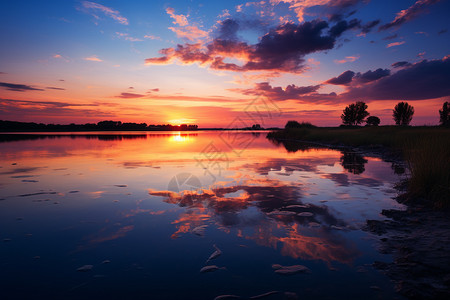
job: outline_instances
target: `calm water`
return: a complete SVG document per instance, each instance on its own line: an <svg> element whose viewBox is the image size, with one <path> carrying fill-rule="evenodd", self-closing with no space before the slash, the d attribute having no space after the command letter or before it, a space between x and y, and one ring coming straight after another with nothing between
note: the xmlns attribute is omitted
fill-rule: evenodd
<svg viewBox="0 0 450 300"><path fill-rule="evenodd" d="M390 164L379 159L327 149L308 149L297 144L276 145L265 138L266 133L197 132L193 133L129 133L57 135L52 136L18 135L12 140L0 135L0 283L2 299L213 299L219 295L232 294L247 298L272 291L280 291L266 299L305 299L397 299L390 280L370 266L375 260L390 261L392 257L376 252L377 238L361 230L367 219L382 219L381 209L402 207L390 198L396 195L393 186L399 179ZM275 273L272 264L306 266L311 271L288 276ZM214 272L201 273L200 269L207 265L215 265L220 268ZM221 250L221 255L206 263L208 257L215 251L214 244Z"/></svg>

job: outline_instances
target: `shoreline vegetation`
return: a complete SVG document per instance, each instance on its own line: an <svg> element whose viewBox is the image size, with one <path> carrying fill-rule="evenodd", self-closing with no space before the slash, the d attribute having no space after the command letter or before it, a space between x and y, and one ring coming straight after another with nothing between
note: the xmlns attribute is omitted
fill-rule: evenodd
<svg viewBox="0 0 450 300"><path fill-rule="evenodd" d="M0 120L0 132L80 132L103 131L186 131L209 130L278 130L280 129L275 127L269 128L263 128L258 124L254 124L250 127L238 128L199 128L198 125L192 124L187 124L175 125L169 124L147 125L147 123L133 123L127 122L123 123L120 121L102 121L97 123L75 124L73 123L64 125L58 124L49 124L30 122L26 122L8 121Z"/></svg>
<svg viewBox="0 0 450 300"><path fill-rule="evenodd" d="M409 168L410 174L406 183L407 187L407 192L400 196L399 200L410 204L417 203L439 209L449 209L450 202L450 128L438 126L373 126L357 127L353 126L345 127L316 127L308 123L303 123L297 128L287 128L283 130L270 132L267 137L273 140L287 140L303 142L322 143L335 147L356 147L371 150L386 151L404 160Z"/></svg>
<svg viewBox="0 0 450 300"><path fill-rule="evenodd" d="M372 266L391 278L398 292L409 299L450 299L450 182L450 128L435 126L412 127L408 126L368 126L362 127L350 126L330 128L316 127L308 123L295 124L297 128L287 128L283 130L270 132L266 138L280 142L299 142L326 145L339 148L344 147L355 149L366 153L374 152L386 157L402 159L408 167L410 173L406 182L399 185L402 193L396 198L400 202L406 204L406 210L384 210L380 213L389 219L383 220L369 220L363 229L379 236L379 252L392 254L394 260L390 263L375 261Z"/></svg>

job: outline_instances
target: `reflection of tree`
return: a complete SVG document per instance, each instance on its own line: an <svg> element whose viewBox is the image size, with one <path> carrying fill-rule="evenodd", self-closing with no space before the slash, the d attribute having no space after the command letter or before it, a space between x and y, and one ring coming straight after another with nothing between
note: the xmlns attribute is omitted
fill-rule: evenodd
<svg viewBox="0 0 450 300"><path fill-rule="evenodd" d="M344 151L342 157L340 158L341 164L345 170L346 169L349 172L355 174L362 174L365 170L365 169L364 165L368 162L364 157L357 153L356 152Z"/></svg>
<svg viewBox="0 0 450 300"><path fill-rule="evenodd" d="M268 138L271 142L277 146L283 145L288 152L290 152L294 153L298 151L308 151L308 150L320 148L321 147L314 147L310 144L300 142L296 141L286 140L279 140L272 138Z"/></svg>

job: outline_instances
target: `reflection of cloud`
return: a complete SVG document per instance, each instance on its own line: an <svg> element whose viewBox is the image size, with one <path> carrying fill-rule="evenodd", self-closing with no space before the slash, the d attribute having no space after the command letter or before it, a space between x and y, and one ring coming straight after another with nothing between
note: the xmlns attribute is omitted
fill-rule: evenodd
<svg viewBox="0 0 450 300"><path fill-rule="evenodd" d="M346 174L334 173L330 173L332 174L325 174L320 177L325 178L326 178L331 180L341 186L349 186L349 182L348 175Z"/></svg>
<svg viewBox="0 0 450 300"><path fill-rule="evenodd" d="M310 259L319 259L327 262L338 261L348 264L358 254L354 246L346 243L339 235L334 235L331 226L335 225L345 227L345 222L337 219L330 213L327 207L310 204L305 205L300 202L301 196L298 187L283 184L277 180L261 179L244 179L245 183L228 186L216 186L210 189L176 192L148 190L150 195L164 197L164 202L175 204L186 209L172 224L176 225L176 230L171 238L177 238L181 234L191 232L194 228L205 225L214 220L217 228L229 233L232 228L237 229L237 234L241 237L255 241L257 244L275 248L281 242L281 253L295 258ZM244 233L243 228L254 227L253 234L248 236ZM310 222L320 223L322 228L309 228ZM249 207L254 207L258 209L258 213L250 213Z"/></svg>
<svg viewBox="0 0 450 300"><path fill-rule="evenodd" d="M134 225L127 225L129 226L124 226L120 228L116 231L112 233L106 235L93 238L90 241L91 244L102 243L108 241L114 240L126 236L126 234L134 229Z"/></svg>
<svg viewBox="0 0 450 300"><path fill-rule="evenodd" d="M321 260L329 263L333 261L350 264L359 254L358 250L354 244L349 244L344 240L321 228L317 229L320 233L319 237L311 236L302 232L301 227L297 224L293 224L287 231L287 236L279 239L283 244L281 251L282 254L296 259L298 258L306 260Z"/></svg>

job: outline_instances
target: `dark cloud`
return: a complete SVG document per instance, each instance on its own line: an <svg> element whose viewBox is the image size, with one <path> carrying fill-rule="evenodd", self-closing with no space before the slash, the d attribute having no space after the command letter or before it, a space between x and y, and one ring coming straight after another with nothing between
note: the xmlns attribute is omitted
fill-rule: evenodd
<svg viewBox="0 0 450 300"><path fill-rule="evenodd" d="M391 66L395 68L404 67L411 66L411 63L410 63L406 61L399 61L401 62L396 62L391 65Z"/></svg>
<svg viewBox="0 0 450 300"><path fill-rule="evenodd" d="M35 88L29 85L21 84L14 84L10 83L0 82L0 87L3 87L11 91L18 91L22 92L30 90L43 91L45 90L43 89Z"/></svg>
<svg viewBox="0 0 450 300"><path fill-rule="evenodd" d="M131 98L140 98L146 96L142 94L131 93L127 93L125 92L115 97L120 98L128 99Z"/></svg>
<svg viewBox="0 0 450 300"><path fill-rule="evenodd" d="M289 85L284 89L281 87L273 87L267 82L262 82L256 84L255 88L251 89L237 90L236 91L240 92L245 95L264 95L268 97L272 100L280 100L297 99L300 97L298 96L314 93L319 89L321 85L309 86L303 86Z"/></svg>
<svg viewBox="0 0 450 300"><path fill-rule="evenodd" d="M379 19L377 20L371 21L362 26L361 25L362 33L366 34L370 32L374 27L378 25L381 21Z"/></svg>
<svg viewBox="0 0 450 300"><path fill-rule="evenodd" d="M383 40L392 40L397 38L398 36L398 34L394 34L383 38Z"/></svg>
<svg viewBox="0 0 450 300"><path fill-rule="evenodd" d="M8 73L2 72L0 72L0 75L6 74Z"/></svg>
<svg viewBox="0 0 450 300"><path fill-rule="evenodd" d="M64 79L60 79L59 81L64 82L65 80Z"/></svg>
<svg viewBox="0 0 450 300"><path fill-rule="evenodd" d="M448 30L449 29L443 29L439 31L438 34L438 35L446 33Z"/></svg>
<svg viewBox="0 0 450 300"><path fill-rule="evenodd" d="M113 117L115 116L98 109L87 109L81 107L97 107L101 104L76 104L64 102L36 101L5 99L0 98L0 119L8 119L12 116L34 117L39 117L48 116L52 117L57 116L72 116L77 115L85 117ZM108 105L107 103L102 103L101 106ZM24 118L20 119L24 121Z"/></svg>
<svg viewBox="0 0 450 300"><path fill-rule="evenodd" d="M146 64L168 64L176 60L184 64L198 63L202 65L209 65L211 69L234 71L268 70L297 73L304 69L304 56L311 53L332 49L335 45L336 39L346 30L358 26L358 21L343 22L335 25L327 34L323 34L325 29L329 26L327 22L316 20L300 24L286 23L276 27L263 36L257 44L250 45L235 38L236 26L232 19L227 19L226 28L219 33L228 39L214 39L205 46L198 44L186 44L160 50L162 57L150 58L146 59ZM245 62L241 66L225 60L229 58L237 58Z"/></svg>
<svg viewBox="0 0 450 300"><path fill-rule="evenodd" d="M395 19L391 22L384 25L380 26L379 30L385 30L398 27L407 22L417 17L425 12L427 7L440 1L441 0L417 0L413 5L408 8L397 13Z"/></svg>
<svg viewBox="0 0 450 300"><path fill-rule="evenodd" d="M330 28L329 33L330 35L334 37L338 37L344 32L350 29L356 28L360 28L361 26L361 21L356 19L353 19L348 22L345 20L340 21L332 27Z"/></svg>
<svg viewBox="0 0 450 300"><path fill-rule="evenodd" d="M372 71L370 70L364 73L359 73L361 72L356 73L350 70L344 72L338 76L330 79L324 82L328 84L339 85L346 85L355 84L359 85L368 83L390 75L390 69L383 69L379 68L378 70Z"/></svg>
<svg viewBox="0 0 450 300"><path fill-rule="evenodd" d="M355 72L348 70L339 75L339 76L329 79L326 83L336 85L345 85L349 84L352 80L354 75L355 75Z"/></svg>
<svg viewBox="0 0 450 300"><path fill-rule="evenodd" d="M237 33L239 29L239 24L236 20L232 19L229 18L221 22L216 34L217 35L216 39L229 40L236 40L237 38Z"/></svg>
<svg viewBox="0 0 450 300"><path fill-rule="evenodd" d="M431 99L450 96L450 63L450 56L440 60L424 60L403 69L389 76L379 79L379 80L361 87L350 87L347 92L340 95L341 98L351 99L360 98L370 100L420 100Z"/></svg>
<svg viewBox="0 0 450 300"><path fill-rule="evenodd" d="M65 88L53 87L46 87L46 89L59 90L67 90Z"/></svg>
<svg viewBox="0 0 450 300"><path fill-rule="evenodd" d="M153 88L155 89L151 89L147 92L149 93L154 92L158 92L161 90L158 88Z"/></svg>
<svg viewBox="0 0 450 300"><path fill-rule="evenodd" d="M390 70L388 69L383 69L379 68L378 70L372 71L370 70L364 73L357 73L354 78L356 80L361 83L365 83L377 80L383 77L391 75L390 74Z"/></svg>

